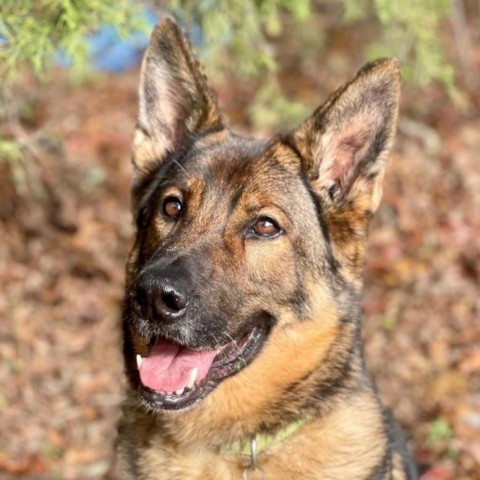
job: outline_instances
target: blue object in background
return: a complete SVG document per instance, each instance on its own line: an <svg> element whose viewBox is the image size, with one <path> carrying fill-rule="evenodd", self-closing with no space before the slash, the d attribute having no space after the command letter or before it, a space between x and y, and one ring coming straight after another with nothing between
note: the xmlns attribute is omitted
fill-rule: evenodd
<svg viewBox="0 0 480 480"><path fill-rule="evenodd" d="M88 38L90 50L91 61L95 68L104 71L112 73L118 73L136 65L141 55L148 44L149 34L142 32L138 32L122 39L115 28L110 26L103 26L100 31ZM146 9L142 18L148 26L152 28L158 22L158 16L150 10Z"/></svg>
<svg viewBox="0 0 480 480"><path fill-rule="evenodd" d="M128 69L136 65L148 43L149 39L149 33L141 32L137 32L125 38L121 38L116 28L104 24L99 31L88 36L87 40L89 48L89 54L90 62L94 68L110 73L118 73ZM149 9L144 9L141 19L152 29L160 17L156 13ZM71 59L63 52L58 52L57 57L58 63L64 66L71 66Z"/></svg>

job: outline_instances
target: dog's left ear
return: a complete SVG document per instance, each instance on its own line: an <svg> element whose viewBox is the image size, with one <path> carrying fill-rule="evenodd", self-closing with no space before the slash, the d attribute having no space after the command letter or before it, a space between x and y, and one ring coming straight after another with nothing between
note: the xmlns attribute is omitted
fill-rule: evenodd
<svg viewBox="0 0 480 480"><path fill-rule="evenodd" d="M381 59L364 66L352 80L341 88L291 135L290 141L302 157L303 167L311 187L320 200L334 245L340 256L350 256L354 262L360 262L363 251L358 241L366 236L368 219L378 206L381 197L383 176L396 127L398 109L400 78L398 61L392 59Z"/></svg>
<svg viewBox="0 0 480 480"><path fill-rule="evenodd" d="M368 192L373 196L366 206L372 213L378 205L381 182L376 181L382 177L395 130L397 117L400 80L398 62L393 59L382 59L365 65L351 81L342 87L323 105L293 133L293 140L302 157L307 175L316 192L323 198L326 204L339 207L343 204L354 202L359 195L365 196Z"/></svg>
<svg viewBox="0 0 480 480"><path fill-rule="evenodd" d="M175 155L194 135L223 128L215 94L209 88L205 77L193 53L189 42L172 19L166 18L159 22L153 31L143 59L139 92L139 106L134 145L134 164L138 172L147 173L163 163L169 155Z"/></svg>

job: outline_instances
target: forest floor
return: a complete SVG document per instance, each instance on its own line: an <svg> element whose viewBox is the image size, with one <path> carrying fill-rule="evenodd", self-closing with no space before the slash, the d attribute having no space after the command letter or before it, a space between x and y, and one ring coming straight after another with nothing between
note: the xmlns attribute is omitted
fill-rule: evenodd
<svg viewBox="0 0 480 480"><path fill-rule="evenodd" d="M52 479L81 480L99 478L108 468L124 384L119 323L125 262L133 232L128 200L131 175L130 146L136 109L137 71L117 76L97 76L78 87L71 87L60 71L45 85L27 79L16 94L22 98L22 129L13 123L0 122L0 134L17 136L24 146L22 161L0 163L0 285L0 479ZM439 87L422 89L405 86L399 128L386 180L383 201L371 229L363 305L367 360L377 380L382 397L409 434L411 451L426 468L421 480L480 480L480 131L479 98L459 110ZM344 58L343 67L329 70L327 60L317 76L311 64L298 69L298 79L282 79L292 96L310 102L313 110L326 94L348 78L360 64ZM247 133L252 133L246 111L250 97L239 83L225 82L215 86L226 113Z"/></svg>

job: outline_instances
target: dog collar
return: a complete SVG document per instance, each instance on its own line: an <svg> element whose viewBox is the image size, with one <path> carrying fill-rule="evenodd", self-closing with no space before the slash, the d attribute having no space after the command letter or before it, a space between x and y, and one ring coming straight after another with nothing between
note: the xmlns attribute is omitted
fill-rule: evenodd
<svg viewBox="0 0 480 480"><path fill-rule="evenodd" d="M239 443L234 447L227 449L221 449L222 453L233 455L249 456L250 463L245 470L244 475L245 479L248 468L254 470L258 468L257 456L274 444L282 441L293 434L305 424L308 418L301 418L295 422L291 423L273 435L265 433L257 433L248 441Z"/></svg>

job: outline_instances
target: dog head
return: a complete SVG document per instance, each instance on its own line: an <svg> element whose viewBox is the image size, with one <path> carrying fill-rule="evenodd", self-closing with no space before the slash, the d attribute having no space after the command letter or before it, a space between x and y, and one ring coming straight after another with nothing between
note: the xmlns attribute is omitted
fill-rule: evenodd
<svg viewBox="0 0 480 480"><path fill-rule="evenodd" d="M293 133L262 141L239 137L226 128L215 99L184 36L170 19L165 19L155 28L143 61L133 159L135 170L132 201L137 227L136 240L128 261L124 317L126 366L131 385L138 390L149 407L160 410L182 410L201 401L226 379L239 378L258 364L276 362L276 355L290 348L290 355L319 355L318 351L329 351L340 325L356 317L368 220L379 204L385 166L396 124L399 87L399 69L395 60L381 60L366 65L353 79L339 90ZM282 335L291 338L303 331L297 347L278 338ZM303 372L296 372L283 382L286 389Z"/></svg>

